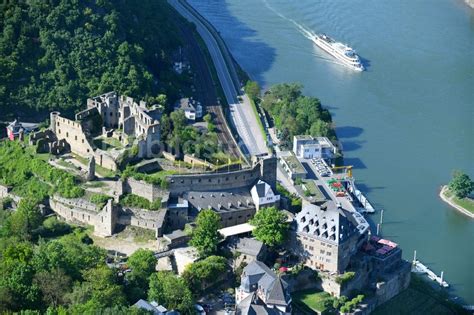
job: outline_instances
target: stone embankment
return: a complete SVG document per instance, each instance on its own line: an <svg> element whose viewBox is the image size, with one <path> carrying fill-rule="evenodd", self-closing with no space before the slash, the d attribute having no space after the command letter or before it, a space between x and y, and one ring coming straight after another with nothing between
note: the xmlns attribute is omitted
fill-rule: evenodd
<svg viewBox="0 0 474 315"><path fill-rule="evenodd" d="M474 214L469 211L458 205L452 201L452 198L448 198L445 194L448 188L447 186L443 186L439 194L439 195L441 199L452 207L464 214L470 217L470 218L474 218ZM474 4L474 0L472 1Z"/></svg>

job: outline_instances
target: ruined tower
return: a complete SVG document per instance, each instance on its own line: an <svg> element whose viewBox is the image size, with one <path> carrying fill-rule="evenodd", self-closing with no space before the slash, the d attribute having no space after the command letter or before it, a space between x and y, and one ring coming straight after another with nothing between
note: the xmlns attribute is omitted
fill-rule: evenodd
<svg viewBox="0 0 474 315"><path fill-rule="evenodd" d="M96 165L95 158L96 157L92 156L91 157L89 160L87 174L87 180L94 180L95 178L95 167Z"/></svg>

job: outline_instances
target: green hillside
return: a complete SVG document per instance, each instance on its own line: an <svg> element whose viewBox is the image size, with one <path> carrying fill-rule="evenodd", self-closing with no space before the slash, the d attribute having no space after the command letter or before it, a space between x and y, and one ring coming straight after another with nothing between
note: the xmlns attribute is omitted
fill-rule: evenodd
<svg viewBox="0 0 474 315"><path fill-rule="evenodd" d="M171 53L179 46L179 39L175 37L174 15L165 0L124 1L96 0L16 1L1 1L0 9L0 115L50 110L55 109L72 111L85 105L85 98L111 90L149 101L161 94L166 94L172 98L178 94L169 83L179 80L171 70Z"/></svg>

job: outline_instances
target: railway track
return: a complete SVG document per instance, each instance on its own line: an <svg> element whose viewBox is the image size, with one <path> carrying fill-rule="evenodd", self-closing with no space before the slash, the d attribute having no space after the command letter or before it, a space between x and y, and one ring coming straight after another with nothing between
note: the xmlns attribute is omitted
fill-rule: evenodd
<svg viewBox="0 0 474 315"><path fill-rule="evenodd" d="M177 19L177 24L181 34L185 41L184 53L189 60L193 68L195 74L194 81L197 96L208 112L212 114L220 147L227 153L236 159L241 158L241 153L237 145L236 141L227 125L227 121L224 114L222 106L218 103L217 90L219 82L214 82L210 70L213 65L209 63L190 26L183 23L182 19Z"/></svg>

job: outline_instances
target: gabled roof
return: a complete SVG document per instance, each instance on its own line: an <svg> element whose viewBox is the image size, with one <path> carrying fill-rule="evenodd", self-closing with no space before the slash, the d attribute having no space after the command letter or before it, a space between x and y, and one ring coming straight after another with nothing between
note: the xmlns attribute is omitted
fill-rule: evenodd
<svg viewBox="0 0 474 315"><path fill-rule="evenodd" d="M237 241L236 245L236 249L235 250L241 253L253 256L258 256L261 252L264 246L262 242L251 238L241 238Z"/></svg>
<svg viewBox="0 0 474 315"><path fill-rule="evenodd" d="M290 297L287 291L288 284L280 278L269 268L263 263L259 261L254 261L245 267L242 276L242 284L250 288L254 285L264 290L267 304L288 305L290 301Z"/></svg>
<svg viewBox="0 0 474 315"><path fill-rule="evenodd" d="M273 308L269 308L259 299L257 295L253 292L248 296L244 299L237 305L238 313L244 315L272 315L283 314L277 310Z"/></svg>
<svg viewBox="0 0 474 315"><path fill-rule="evenodd" d="M282 278L277 278L273 285L273 287L269 294L267 298L267 303L281 305L288 305L290 301L290 296L287 291L287 284L280 279Z"/></svg>

